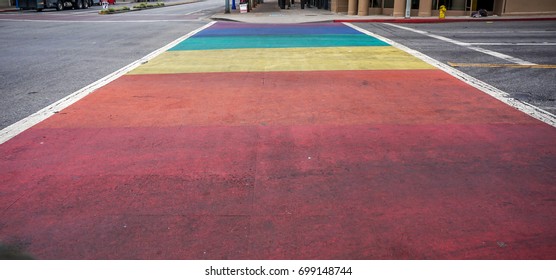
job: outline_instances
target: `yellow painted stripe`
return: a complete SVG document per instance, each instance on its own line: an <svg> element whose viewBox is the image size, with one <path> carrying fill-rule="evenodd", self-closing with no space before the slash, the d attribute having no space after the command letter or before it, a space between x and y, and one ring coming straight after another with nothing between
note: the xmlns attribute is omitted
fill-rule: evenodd
<svg viewBox="0 0 556 280"><path fill-rule="evenodd" d="M469 67L490 68L539 68L552 69L556 69L556 65L548 64L534 64L530 65L512 64L496 64L468 63L456 63L448 62L449 65L453 67Z"/></svg>
<svg viewBox="0 0 556 280"><path fill-rule="evenodd" d="M130 74L162 74L185 73L218 72L254 72L277 71L307 71L330 70L389 70L434 69L434 67L409 54L391 46L384 47L352 47L318 48L295 48L214 50L190 51L178 51L166 52L131 72Z"/></svg>

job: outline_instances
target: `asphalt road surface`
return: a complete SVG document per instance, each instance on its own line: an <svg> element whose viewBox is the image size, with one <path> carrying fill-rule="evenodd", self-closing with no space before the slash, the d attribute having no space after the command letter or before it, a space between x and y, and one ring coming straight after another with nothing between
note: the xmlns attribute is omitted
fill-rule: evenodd
<svg viewBox="0 0 556 280"><path fill-rule="evenodd" d="M29 11L10 13L4 13L0 15L0 89L0 128L4 128L28 116L140 58L207 23L210 15L222 10L222 2L217 0L210 0L201 2L136 12L112 15L98 15L98 7L82 10L47 11L40 13Z"/></svg>
<svg viewBox="0 0 556 280"><path fill-rule="evenodd" d="M511 97L534 105L553 114L556 112L556 21L533 21L495 22L473 22L430 24L406 24L360 23L358 26L393 40L401 44L425 54L441 62L455 64L457 69L508 93ZM539 64L530 68L513 68L518 62L534 64Z"/></svg>
<svg viewBox="0 0 556 280"><path fill-rule="evenodd" d="M40 13L33 11L0 14L0 46L3 50L0 54L0 128L4 128L30 115L64 97L163 46L177 38L205 24L211 15L222 10L221 0L211 0L189 4L137 12L106 16L98 15L98 7L82 10L47 11ZM556 26L555 21L517 22L479 22L428 24L410 24L396 25L380 23L361 23L357 25L379 35L384 36L445 63L460 63L457 69L509 93L512 97L531 104L551 113L556 113L556 84ZM513 68L515 61L550 67ZM500 59L500 55L509 57L516 60Z"/></svg>
<svg viewBox="0 0 556 280"><path fill-rule="evenodd" d="M556 129L520 112L410 54L340 23L276 25L216 22L140 66L0 146L0 239L40 259L94 259L279 260L468 259L556 259L556 189Z"/></svg>

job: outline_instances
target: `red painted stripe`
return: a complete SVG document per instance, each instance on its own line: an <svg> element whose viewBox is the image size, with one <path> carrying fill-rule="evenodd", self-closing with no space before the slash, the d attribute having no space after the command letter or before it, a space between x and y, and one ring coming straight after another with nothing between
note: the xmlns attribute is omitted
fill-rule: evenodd
<svg viewBox="0 0 556 280"><path fill-rule="evenodd" d="M553 216L556 174L556 131L548 125L539 123L516 125L406 125L247 127L205 127L78 129L32 129L0 147L2 154L17 155L10 160L2 160L1 170L29 180L25 185L6 179L1 190L12 190L11 198L18 200L3 212L2 236L10 235L28 241L30 250L40 258L235 259L460 259L465 258L514 259L554 259L556 222ZM29 148L25 151L17 149L23 144Z"/></svg>
<svg viewBox="0 0 556 280"><path fill-rule="evenodd" d="M199 125L276 125L321 124L366 124L389 123L394 124L457 123L532 123L536 121L439 70L413 70L409 71L337 71L258 73L217 73L126 76L99 90L82 101L40 125L40 127L133 127Z"/></svg>

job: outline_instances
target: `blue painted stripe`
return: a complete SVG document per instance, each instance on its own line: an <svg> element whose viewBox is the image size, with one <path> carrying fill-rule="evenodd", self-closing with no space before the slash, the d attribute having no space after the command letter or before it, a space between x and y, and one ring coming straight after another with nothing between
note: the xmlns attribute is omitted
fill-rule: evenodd
<svg viewBox="0 0 556 280"><path fill-rule="evenodd" d="M218 23L202 31L193 37L222 36L245 36L268 35L305 35L334 34L362 34L360 32L342 24L329 23L325 24L274 24L255 24L233 23Z"/></svg>
<svg viewBox="0 0 556 280"><path fill-rule="evenodd" d="M333 35L320 34L322 35L272 36L225 36L203 37L193 37L186 40L169 50L172 51L197 50L237 49L256 48L287 48L332 47L359 46L390 46L386 43L373 37L363 34Z"/></svg>

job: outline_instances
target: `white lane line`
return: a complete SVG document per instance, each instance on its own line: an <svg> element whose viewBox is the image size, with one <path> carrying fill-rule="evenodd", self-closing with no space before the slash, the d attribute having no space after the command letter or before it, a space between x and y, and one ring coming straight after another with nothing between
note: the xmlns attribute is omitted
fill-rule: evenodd
<svg viewBox="0 0 556 280"><path fill-rule="evenodd" d="M543 33L552 33L556 32L556 30L541 30L521 31L513 31L515 30L510 31L500 30L480 31L445 31L439 30L434 32L436 32L436 33L457 34L501 34L503 33L520 34Z"/></svg>
<svg viewBox="0 0 556 280"><path fill-rule="evenodd" d="M204 11L207 9L198 9L200 10L196 10L191 12L185 13L185 15L189 15Z"/></svg>
<svg viewBox="0 0 556 280"><path fill-rule="evenodd" d="M418 51L409 48L384 37L349 23L343 23L346 25L368 35L379 39L426 62L438 68L460 80L481 91L533 117L554 127L556 127L556 115L553 114L526 102L511 98L509 94L475 78L447 65Z"/></svg>
<svg viewBox="0 0 556 280"><path fill-rule="evenodd" d="M0 21L19 22L38 22L42 23L46 22L53 23L145 23L168 22L190 22L194 21L196 22L199 21L195 19L171 20L121 20L117 21L113 20L103 20L99 21L87 20L52 20L32 19L0 19Z"/></svg>
<svg viewBox="0 0 556 280"><path fill-rule="evenodd" d="M431 37L440 40L454 44L459 46L466 47L472 50L490 55L510 62L522 65L536 65L534 63L517 58L508 55L493 51L478 47L474 47L472 44L455 40L438 35L430 33L426 31L423 31L407 27L389 23L384 23L384 24L401 29L409 31Z"/></svg>
<svg viewBox="0 0 556 280"><path fill-rule="evenodd" d="M76 15L91 14L98 14L98 11L96 10L90 10L86 11L74 12L70 14L69 15L69 16Z"/></svg>
<svg viewBox="0 0 556 280"><path fill-rule="evenodd" d="M130 17L134 16L136 17L153 16L183 16L188 14L180 13L170 13L166 14L162 13L151 13L139 15L135 14L131 15L132 14L128 15L124 14L120 14L120 16L126 16Z"/></svg>
<svg viewBox="0 0 556 280"><path fill-rule="evenodd" d="M57 101L35 113L5 128L0 131L0 144L2 144L26 130L64 109L98 89L104 86L159 55L175 46L181 42L216 23L216 21L207 24L181 37L137 60L112 73Z"/></svg>
<svg viewBox="0 0 556 280"><path fill-rule="evenodd" d="M478 45L497 46L556 46L556 43L549 42L545 42L533 43L535 42L527 43L490 43L486 42L484 43L478 42L476 43L468 43L471 45Z"/></svg>
<svg viewBox="0 0 556 280"><path fill-rule="evenodd" d="M513 64L503 64L481 63L461 63L447 62L447 64L453 67L472 67L493 68L506 68L533 69L556 69L556 65L552 64L523 65Z"/></svg>

